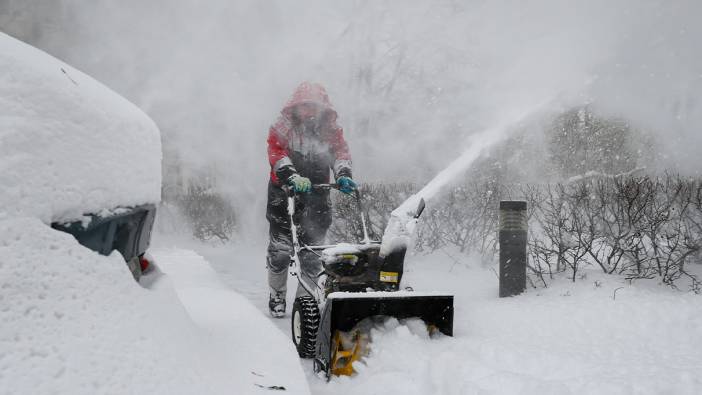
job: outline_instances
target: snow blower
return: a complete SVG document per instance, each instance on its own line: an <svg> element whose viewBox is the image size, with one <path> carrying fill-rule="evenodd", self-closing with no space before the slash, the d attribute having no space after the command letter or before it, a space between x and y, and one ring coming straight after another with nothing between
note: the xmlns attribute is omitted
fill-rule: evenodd
<svg viewBox="0 0 702 395"><path fill-rule="evenodd" d="M419 318L425 323L430 334L439 332L452 337L453 325L453 296L435 293L420 293L410 289L400 290L400 282L402 277L406 247L394 250L385 257L380 254L380 242L369 239L360 191L356 190L354 196L363 232L363 240L358 244L343 244L314 246L304 245L300 242L294 216L296 195L290 188L286 188L288 196L288 213L290 218L293 247L291 258L291 274L297 278L304 293L298 294L293 305L291 329L293 342L301 358L314 358L314 372L324 372L328 378L332 375L353 375L353 362L360 360L367 351L369 334L360 329L362 321L387 317L399 319ZM320 262L318 274L303 273L300 269L300 253L309 254ZM336 184L322 184L312 187L316 189L327 189L336 188ZM414 215L417 219L424 209L423 200Z"/></svg>

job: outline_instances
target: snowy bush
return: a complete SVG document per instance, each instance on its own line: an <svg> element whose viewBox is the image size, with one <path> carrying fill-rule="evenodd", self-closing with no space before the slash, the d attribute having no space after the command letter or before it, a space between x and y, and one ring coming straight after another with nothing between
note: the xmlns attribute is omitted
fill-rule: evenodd
<svg viewBox="0 0 702 395"><path fill-rule="evenodd" d="M530 225L532 234L529 243L531 263L543 275L546 268L550 276L555 271L570 270L574 281L580 268L584 265L596 265L604 272L621 274L629 279L648 278L659 278L663 283L675 286L680 279L686 279L693 290L699 293L700 287L699 280L688 270L688 266L699 262L698 255L702 241L702 233L699 225L700 209L696 202L702 190L701 180L688 179L666 174L659 177L642 176L634 177L599 178L552 186L545 186L545 197L535 209L537 213Z"/></svg>
<svg viewBox="0 0 702 395"><path fill-rule="evenodd" d="M419 227L416 248L421 251L433 251L448 245L455 247L462 253L476 252L482 255L492 255L496 250L496 234L498 222L498 213L494 208L499 206L499 185L487 182L485 183L476 183L457 187L448 192L437 207L430 207L424 215Z"/></svg>
<svg viewBox="0 0 702 395"><path fill-rule="evenodd" d="M203 241L214 241L225 242L231 240L236 230L237 220L235 210L230 201L226 199L224 195L209 187L191 185L183 190L174 189L164 194L164 199L159 210L158 229L164 233L173 234L191 233L196 239Z"/></svg>
<svg viewBox="0 0 702 395"><path fill-rule="evenodd" d="M528 202L529 233L528 242L528 269L533 284L547 285L556 273L566 273L574 281L579 278L583 267L594 266L609 274L617 274L629 279L655 278L676 288L683 284L696 292L702 291L700 281L689 269L690 265L699 264L702 244L702 180L667 174L659 176L629 176L589 176L564 183L544 184L500 184L492 182L473 183L455 187L445 193L441 199L430 202L418 225L415 249L424 253L449 248L468 254L477 254L487 261L495 262L498 251L498 209L500 200L522 199ZM362 189L371 238L379 239L391 211L416 190L413 184L364 184ZM337 194L334 199L334 222L328 236L334 241L360 241L362 234L353 199Z"/></svg>
<svg viewBox="0 0 702 395"><path fill-rule="evenodd" d="M418 190L413 183L379 183L377 184L362 184L360 187L362 199L362 206L366 215L368 232L371 239L380 240L387 224L390 212L398 206L406 199ZM333 203L333 222L328 232L328 238L335 242L343 242L360 241L363 237L362 226L360 221L359 210L355 198L334 191L332 195Z"/></svg>

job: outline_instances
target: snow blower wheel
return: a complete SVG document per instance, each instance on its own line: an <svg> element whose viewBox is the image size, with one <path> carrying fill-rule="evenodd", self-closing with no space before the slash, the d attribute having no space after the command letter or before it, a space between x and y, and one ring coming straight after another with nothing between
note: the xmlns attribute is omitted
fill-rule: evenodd
<svg viewBox="0 0 702 395"><path fill-rule="evenodd" d="M293 341L298 353L301 358L313 358L315 354L316 339L320 320L319 310L316 302L313 297L307 296L296 297L294 302L292 314L292 323L291 328Z"/></svg>

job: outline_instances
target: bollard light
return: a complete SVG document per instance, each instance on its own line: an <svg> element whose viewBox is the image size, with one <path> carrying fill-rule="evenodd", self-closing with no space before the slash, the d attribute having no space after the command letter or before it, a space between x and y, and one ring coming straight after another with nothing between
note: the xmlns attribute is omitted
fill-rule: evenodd
<svg viewBox="0 0 702 395"><path fill-rule="evenodd" d="M499 215L499 297L507 297L521 294L526 288L526 255L527 233L528 228L526 210L528 204L524 201L501 201Z"/></svg>

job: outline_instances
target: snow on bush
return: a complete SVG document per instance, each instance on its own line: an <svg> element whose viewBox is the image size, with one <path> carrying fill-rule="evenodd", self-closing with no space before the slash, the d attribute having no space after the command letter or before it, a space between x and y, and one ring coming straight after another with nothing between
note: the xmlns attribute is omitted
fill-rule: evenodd
<svg viewBox="0 0 702 395"><path fill-rule="evenodd" d="M90 77L52 57L0 32L0 150L0 218L10 216L27 216L38 217L45 222L77 219L86 213L95 213L105 209L160 201L161 165L161 149L159 131L151 119L129 102Z"/></svg>

